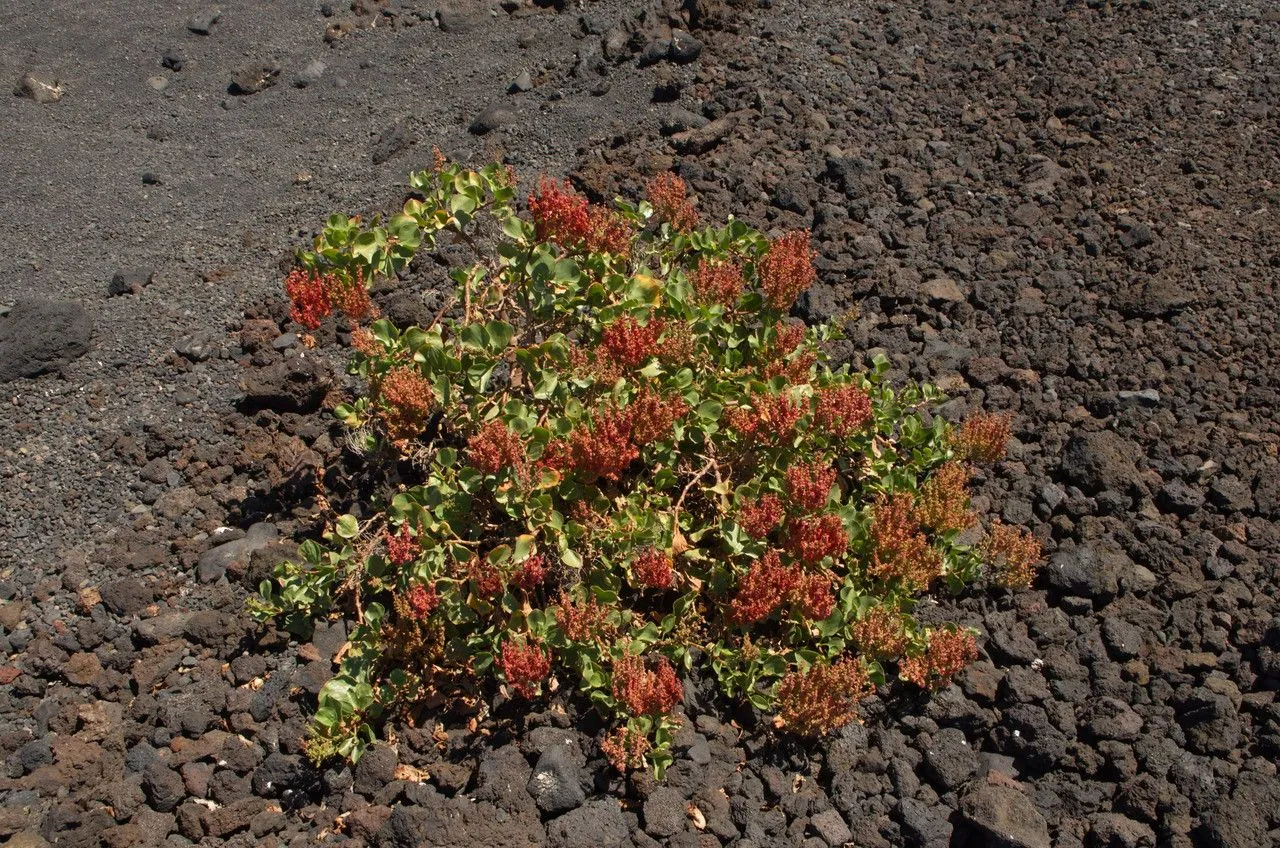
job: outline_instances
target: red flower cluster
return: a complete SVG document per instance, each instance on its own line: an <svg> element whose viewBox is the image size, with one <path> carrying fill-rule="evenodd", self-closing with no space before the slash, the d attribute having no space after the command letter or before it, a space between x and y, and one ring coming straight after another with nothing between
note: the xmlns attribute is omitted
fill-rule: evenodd
<svg viewBox="0 0 1280 848"><path fill-rule="evenodd" d="M764 495L754 501L746 502L740 507L736 521L746 533L754 538L761 539L767 536L772 530L776 528L783 518L783 508L780 500L776 495Z"/></svg>
<svg viewBox="0 0 1280 848"><path fill-rule="evenodd" d="M546 679L550 671L550 653L544 651L536 644L520 645L511 641L503 643L500 664L504 677L516 693L528 699L535 696L542 681Z"/></svg>
<svg viewBox="0 0 1280 848"><path fill-rule="evenodd" d="M813 253L810 246L810 234L806 231L792 231L773 241L767 253L756 264L763 293L771 306L778 311L788 310L799 295L810 287L816 279L816 270L813 264Z"/></svg>
<svg viewBox="0 0 1280 848"><path fill-rule="evenodd" d="M780 320L774 323L773 332L773 338L767 347L766 358L771 359L779 359L792 353L804 342L805 328L804 323L797 321L784 321Z"/></svg>
<svg viewBox="0 0 1280 848"><path fill-rule="evenodd" d="M735 597L730 602L727 617L731 622L741 625L751 624L764 620L790 596L800 584L801 575L797 570L784 565L777 550L771 550L753 562L748 573L740 579Z"/></svg>
<svg viewBox="0 0 1280 848"><path fill-rule="evenodd" d="M702 302L709 304L718 304L732 308L740 298L744 285L743 269L740 265L732 263L710 263L703 259L699 263L692 277L692 283L695 291Z"/></svg>
<svg viewBox="0 0 1280 848"><path fill-rule="evenodd" d="M693 330L687 321L673 321L665 324L665 330L656 353L658 358L662 363L670 365L684 365L692 363L699 355L697 343Z"/></svg>
<svg viewBox="0 0 1280 848"><path fill-rule="evenodd" d="M347 281L332 273L324 274L295 267L287 276L285 282L285 291L292 304L290 316L296 323L310 330L318 329L322 321L336 309L344 313L355 324L376 311L364 284L363 273L358 268L354 279Z"/></svg>
<svg viewBox="0 0 1280 848"><path fill-rule="evenodd" d="M513 582L526 592L533 592L545 579L548 572L548 566L544 554L538 553L531 556L522 562L513 576Z"/></svg>
<svg viewBox="0 0 1280 848"><path fill-rule="evenodd" d="M992 526L982 546L983 555L994 569L996 583L1006 588L1017 589L1029 588L1034 580L1037 565L1042 555L1042 546L1035 537L1019 528L996 521Z"/></svg>
<svg viewBox="0 0 1280 848"><path fill-rule="evenodd" d="M560 597L557 617L562 631L570 641L581 643L597 642L608 636L611 630L607 620L608 612L590 593L585 600L576 600L562 590Z"/></svg>
<svg viewBox="0 0 1280 848"><path fill-rule="evenodd" d="M393 438L406 438L419 432L426 421L436 400L432 384L412 366L399 366L392 369L382 378L377 387L378 394L388 407L383 416Z"/></svg>
<svg viewBox="0 0 1280 848"><path fill-rule="evenodd" d="M682 699L682 686L671 663L664 657L659 657L654 668L650 669L644 658L627 653L614 662L612 688L614 698L621 702L632 714L656 716L669 714Z"/></svg>
<svg viewBox="0 0 1280 848"><path fill-rule="evenodd" d="M651 390L645 389L640 392L626 408L631 417L632 429L631 439L636 446L643 447L664 440L672 434L675 423L689 411L689 406L682 396L674 395L664 398Z"/></svg>
<svg viewBox="0 0 1280 848"><path fill-rule="evenodd" d="M941 689L949 683L953 676L978 657L976 641L972 633L966 630L949 629L931 631L923 655L904 659L899 665L899 677L923 688Z"/></svg>
<svg viewBox="0 0 1280 848"><path fill-rule="evenodd" d="M836 437L843 438L863 428L871 420L872 412L870 397L858 386L849 385L821 389L816 394L814 417L815 426Z"/></svg>
<svg viewBox="0 0 1280 848"><path fill-rule="evenodd" d="M674 230L687 231L695 227L698 221L698 214L687 197L687 188L683 179L669 172L664 172L649 180L646 186L646 196L660 221L670 223Z"/></svg>
<svg viewBox="0 0 1280 848"><path fill-rule="evenodd" d="M292 304L290 316L294 322L310 330L318 329L323 319L332 313L333 307L329 292L330 285L328 279L333 275L322 275L299 268L294 268L287 276L285 282L286 294Z"/></svg>
<svg viewBox="0 0 1280 848"><path fill-rule="evenodd" d="M501 571L487 560L476 558L469 562L467 568L467 576L474 582L479 596L486 599L494 599L503 593L505 580Z"/></svg>
<svg viewBox="0 0 1280 848"><path fill-rule="evenodd" d="M826 574L818 572L810 572L802 575L799 584L792 594L792 599L806 619L813 621L822 621L828 618L834 609L835 599L831 580Z"/></svg>
<svg viewBox="0 0 1280 848"><path fill-rule="evenodd" d="M798 463L787 468L785 477L786 487L792 508L805 513L816 512L825 506L835 483L837 474L836 469L828 463L815 462L813 463Z"/></svg>
<svg viewBox="0 0 1280 848"><path fill-rule="evenodd" d="M395 566L403 566L415 560L422 550L419 540L411 534L409 525L405 522L396 533L386 532L386 542L388 557Z"/></svg>
<svg viewBox="0 0 1280 848"><path fill-rule="evenodd" d="M615 211L596 206L591 206L588 215L588 230L581 247L588 252L601 252L623 257L629 255L634 233L628 221Z"/></svg>
<svg viewBox="0 0 1280 848"><path fill-rule="evenodd" d="M778 321L773 328L771 341L767 344L761 354L761 359L764 364L763 377L766 381L778 376L784 377L787 383L792 385L805 383L809 380L811 368L817 361L816 355L811 349L793 356L804 341L805 329L803 323Z"/></svg>
<svg viewBox="0 0 1280 848"><path fill-rule="evenodd" d="M783 726L801 735L823 735L847 724L856 717L856 704L873 690L868 674L859 661L843 659L833 664L823 662L815 663L805 672L794 671L784 677L777 690L779 721Z"/></svg>
<svg viewBox="0 0 1280 848"><path fill-rule="evenodd" d="M1007 415L977 412L965 420L953 437L954 447L961 458L980 463L994 463L1004 456L1011 433L1011 418Z"/></svg>
<svg viewBox="0 0 1280 848"><path fill-rule="evenodd" d="M916 517L914 501L909 493L898 493L891 496L882 496L875 505L871 531L875 547L870 568L871 574L881 580L897 579L916 589L924 589L941 574L942 561L940 553L932 547L924 534Z"/></svg>
<svg viewBox="0 0 1280 848"><path fill-rule="evenodd" d="M631 439L632 431L631 415L628 411L609 406L599 411L594 417L590 426L580 426L570 433L568 445L570 460L574 469L607 479L617 480L620 475L640 454Z"/></svg>
<svg viewBox="0 0 1280 848"><path fill-rule="evenodd" d="M974 517L968 508L969 496L967 488L969 472L965 466L956 462L948 462L938 467L920 489L914 512L922 525L936 532L958 531L973 525Z"/></svg>
<svg viewBox="0 0 1280 848"><path fill-rule="evenodd" d="M908 640L902 617L898 614L882 607L870 607L855 624L853 628L853 638L862 654L874 659L891 659L901 656L908 644Z"/></svg>
<svg viewBox="0 0 1280 848"><path fill-rule="evenodd" d="M671 588L674 575L673 571L674 565L671 557L665 553L655 548L647 548L635 557L631 563L631 569L635 579L641 586L663 590Z"/></svg>
<svg viewBox="0 0 1280 848"><path fill-rule="evenodd" d="M626 256L630 251L632 231L627 221L615 212L601 207L592 206L586 199L575 193L567 181L560 183L544 178L539 181L537 189L529 198L529 207L534 219L536 238L540 241L553 240L570 250L582 249L591 252L606 252Z"/></svg>
<svg viewBox="0 0 1280 848"><path fill-rule="evenodd" d="M351 333L351 347L362 355L372 358L386 353L386 347L366 328L358 327Z"/></svg>
<svg viewBox="0 0 1280 848"><path fill-rule="evenodd" d="M785 393L780 395L766 394L753 394L750 399L750 407L733 407L726 412L726 420L730 428L736 431L747 441L779 443L789 441L794 435L795 427L805 412L803 406Z"/></svg>
<svg viewBox="0 0 1280 848"><path fill-rule="evenodd" d="M601 750L612 767L623 773L629 768L640 768L644 766L644 759L651 748L651 744L645 734L632 731L627 726L617 728L600 744Z"/></svg>
<svg viewBox="0 0 1280 848"><path fill-rule="evenodd" d="M798 560L806 566L815 565L827 557L838 558L848 549L849 539L840 516L830 513L817 516L797 519L787 522L786 549Z"/></svg>
<svg viewBox="0 0 1280 848"><path fill-rule="evenodd" d="M623 371L617 362L607 356L600 356L596 350L587 350L575 345L569 348L569 363L572 374L576 377L588 377L595 383L611 388L623 375Z"/></svg>
<svg viewBox="0 0 1280 848"><path fill-rule="evenodd" d="M346 316L352 324L357 324L369 316L377 314L377 310L364 283L362 270L357 269L355 280L348 282L336 280L330 290L334 307Z"/></svg>
<svg viewBox="0 0 1280 848"><path fill-rule="evenodd" d="M544 177L540 179L536 191L529 197L528 204L534 219L536 237L539 241L554 240L567 247L575 246L585 239L591 228L588 201L574 192L568 181L558 183Z"/></svg>
<svg viewBox="0 0 1280 848"><path fill-rule="evenodd" d="M624 316L603 329L601 336L601 343L609 357L614 361L627 368L637 368L657 354L658 341L664 329L664 322L659 319L651 319L648 324L642 325L630 316Z"/></svg>
<svg viewBox="0 0 1280 848"><path fill-rule="evenodd" d="M485 423L476 434L468 439L468 459L475 468L485 474L494 474L505 468L512 468L519 474L523 473L527 463L526 449L521 437L497 418Z"/></svg>
<svg viewBox="0 0 1280 848"><path fill-rule="evenodd" d="M405 594L404 599L406 608L413 619L419 621L425 620L438 605L440 598L434 585L428 587L416 582Z"/></svg>

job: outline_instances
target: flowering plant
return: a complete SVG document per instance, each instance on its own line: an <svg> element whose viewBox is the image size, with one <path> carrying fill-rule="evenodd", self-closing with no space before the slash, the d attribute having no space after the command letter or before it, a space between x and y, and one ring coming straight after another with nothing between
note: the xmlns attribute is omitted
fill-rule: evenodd
<svg viewBox="0 0 1280 848"><path fill-rule="evenodd" d="M513 174L494 165L476 172L442 162L410 179L415 195L386 223L334 216L288 280L296 321L313 328L337 307L353 325L351 366L368 391L335 409L370 462L392 455L401 484L354 515L335 516L323 540L303 543L301 562L283 563L253 603L257 614L299 627L339 605L357 621L338 673L321 691L311 742L312 755L358 757L387 713L414 701L475 689L475 680L493 674L515 698L538 698L557 686L571 685L617 726L600 747L619 768L668 766L683 693L679 675L699 664L711 670L728 697L745 699L789 732L822 734L855 719L857 703L893 670L916 686L939 687L977 654L972 633L954 628L925 629L911 615L920 596L941 587L959 590L990 568L998 585L1028 585L1040 550L1029 534L1002 524L984 537L966 494L971 461L996 461L1009 435L1007 420L981 415L957 430L926 409L942 397L931 385L890 386L883 357L866 374L829 366L823 344L839 336L836 326L806 327L786 316L816 276L807 232L768 238L737 220L703 229L682 181L668 174L650 183L649 200L598 207L563 184L542 180L520 212ZM417 252L447 238L474 251L473 263L453 270L456 298L430 326L399 327L384 319L353 288L401 276Z"/></svg>

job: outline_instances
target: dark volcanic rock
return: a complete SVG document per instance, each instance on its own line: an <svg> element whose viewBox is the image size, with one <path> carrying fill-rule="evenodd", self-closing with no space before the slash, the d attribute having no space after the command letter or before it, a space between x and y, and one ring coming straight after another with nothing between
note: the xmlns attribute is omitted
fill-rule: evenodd
<svg viewBox="0 0 1280 848"><path fill-rule="evenodd" d="M154 600L154 593L139 580L132 578L124 578L103 585L99 591L103 604L115 615L129 617L143 609Z"/></svg>
<svg viewBox="0 0 1280 848"><path fill-rule="evenodd" d="M282 412L312 412L318 409L330 385L330 373L319 357L300 355L287 357L261 369L253 369L242 381L244 396L242 406L247 410L271 409Z"/></svg>
<svg viewBox="0 0 1280 848"><path fill-rule="evenodd" d="M546 749L539 758L528 780L528 792L535 800L539 809L545 814L556 815L572 810L582 804L586 797L582 785L582 771L566 747L561 744Z"/></svg>
<svg viewBox="0 0 1280 848"><path fill-rule="evenodd" d="M484 135L501 127L515 122L516 118L515 113L508 107L498 104L486 108L475 117L468 127L469 132L476 135Z"/></svg>
<svg viewBox="0 0 1280 848"><path fill-rule="evenodd" d="M550 848L620 848L628 841L630 832L617 801L611 798L593 800L574 810L547 823L547 841Z"/></svg>
<svg viewBox="0 0 1280 848"><path fill-rule="evenodd" d="M1110 490L1125 492L1140 481L1134 458L1138 454L1133 445L1113 431L1104 430L1073 437L1066 447L1063 458L1062 469L1068 478L1087 492Z"/></svg>
<svg viewBox="0 0 1280 848"><path fill-rule="evenodd" d="M1111 542L1092 542L1060 550L1052 556L1046 568L1046 574L1049 585L1065 594L1092 599L1101 602L1109 601L1119 590L1122 579L1128 577L1133 569L1133 563L1119 547Z"/></svg>
<svg viewBox="0 0 1280 848"><path fill-rule="evenodd" d="M113 276L108 287L108 294L112 296L118 296L131 293L138 293L153 281L153 273L150 269L136 268L118 271Z"/></svg>
<svg viewBox="0 0 1280 848"><path fill-rule="evenodd" d="M36 299L19 300L6 315L0 315L0 382L8 382L21 378L35 377L58 369L85 354L89 349L93 329L92 320L84 308L73 302Z"/></svg>
<svg viewBox="0 0 1280 848"><path fill-rule="evenodd" d="M974 788L961 799L960 812L963 821L979 839L978 843L995 848L1050 848L1051 842L1045 820L1030 799L1016 789L1004 785L983 784Z"/></svg>

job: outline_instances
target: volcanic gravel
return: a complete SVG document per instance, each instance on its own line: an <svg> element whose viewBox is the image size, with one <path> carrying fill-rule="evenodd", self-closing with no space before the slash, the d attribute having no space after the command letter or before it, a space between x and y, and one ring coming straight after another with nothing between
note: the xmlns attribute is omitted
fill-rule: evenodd
<svg viewBox="0 0 1280 848"><path fill-rule="evenodd" d="M1260 847L1280 843L1280 613L1280 412L1276 282L1280 267L1280 13L1265 2L975 0L841 3L589 0L582 4L374 2L46 3L12 0L0 15L14 96L0 101L5 179L0 339L0 837L12 845L656 846L1004 846L1008 848ZM308 715L347 637L344 620L325 621L302 643L245 615L247 593L322 520L321 488L351 500L355 464L325 405L346 388L339 331L326 330L316 351L301 347L280 292L284 269L330 213L375 215L403 199L407 172L430 165L433 146L460 161L505 160L525 178L567 175L595 199L635 195L645 176L673 168L697 193L704 220L734 214L766 230L813 229L821 279L795 313L846 324L836 354L857 364L883 351L899 377L935 380L952 396L943 413L956 419L978 405L1016 416L1010 457L979 479L978 505L1037 533L1048 558L1033 590L1011 594L978 589L921 611L978 628L983 658L932 699L895 684L864 703L864 720L817 744L776 736L763 716L717 697L713 681L688 679L676 761L663 784L608 771L599 750L600 722L566 691L530 709L491 691L484 715L423 711L352 766L313 766L301 752ZM428 320L438 307L439 276L426 269L376 299L395 320Z"/></svg>

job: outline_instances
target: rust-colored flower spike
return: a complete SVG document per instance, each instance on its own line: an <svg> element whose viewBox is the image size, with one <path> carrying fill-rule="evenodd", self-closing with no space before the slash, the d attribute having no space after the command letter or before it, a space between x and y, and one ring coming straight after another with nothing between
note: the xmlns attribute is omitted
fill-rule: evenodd
<svg viewBox="0 0 1280 848"><path fill-rule="evenodd" d="M771 550L752 563L748 573L739 580L736 594L729 604L727 618L735 624L744 625L759 622L768 617L799 585L800 571L783 565L778 551Z"/></svg>
<svg viewBox="0 0 1280 848"><path fill-rule="evenodd" d="M669 714L682 699L683 688L670 661L663 657L658 657L651 667L644 658L627 653L613 663L612 691L614 698L621 702L634 715L660 716Z"/></svg>
<svg viewBox="0 0 1280 848"><path fill-rule="evenodd" d="M624 725L616 729L600 743L601 751L612 767L621 772L644 767L645 757L651 749L651 744L646 735L634 731Z"/></svg>
<svg viewBox="0 0 1280 848"><path fill-rule="evenodd" d="M762 539L778 526L784 516L784 511L781 500L775 495L769 494L762 496L756 500L744 502L739 509L736 520L746 533L753 538Z"/></svg>
<svg viewBox="0 0 1280 848"><path fill-rule="evenodd" d="M787 443L793 438L796 426L806 411L805 406L785 392L781 394L756 393L750 396L750 408L734 407L727 410L725 414L728 427L740 434L745 441L757 443Z"/></svg>
<svg viewBox="0 0 1280 848"><path fill-rule="evenodd" d="M815 663L805 672L793 671L782 680L777 689L778 724L800 735L815 736L827 734L853 721L857 717L856 704L874 690L865 668L857 660L845 658L831 664L824 662Z"/></svg>
<svg viewBox="0 0 1280 848"><path fill-rule="evenodd" d="M955 449L960 458L978 463L994 463L1004 456L1011 433L1011 417L1006 414L1000 414L977 412L970 416L953 435L952 442Z"/></svg>
<svg viewBox="0 0 1280 848"><path fill-rule="evenodd" d="M629 368L636 368L644 364L658 352L658 342L666 323L660 319L650 319L648 323L643 325L630 316L623 316L603 329L601 333L601 345L608 357L620 365Z"/></svg>
<svg viewBox="0 0 1280 848"><path fill-rule="evenodd" d="M285 292L291 303L290 317L296 323L309 330L317 330L323 319L332 313L334 307L330 293L331 275L324 275L300 268L296 268L290 272L285 281Z"/></svg>
<svg viewBox="0 0 1280 848"><path fill-rule="evenodd" d="M629 411L607 406L596 413L590 425L580 425L570 433L568 447L569 457L574 469L609 480L616 480L632 461L639 457L639 452L632 440L631 415Z"/></svg>
<svg viewBox="0 0 1280 848"><path fill-rule="evenodd" d="M791 507L796 511L802 513L811 513L820 510L826 505L837 476L836 469L828 462L819 461L812 463L796 463L788 468L785 475L786 488Z"/></svg>
<svg viewBox="0 0 1280 848"><path fill-rule="evenodd" d="M582 240L582 248L589 252L609 253L621 257L626 257L630 254L634 232L629 222L617 212L591 203L588 208L588 228Z"/></svg>
<svg viewBox="0 0 1280 848"><path fill-rule="evenodd" d="M476 434L468 439L467 457L475 468L485 474L494 474L505 468L513 469L517 474L523 474L527 464L527 458L525 446L521 437L497 418L485 423Z"/></svg>
<svg viewBox="0 0 1280 848"><path fill-rule="evenodd" d="M843 438L863 429L872 418L872 408L870 398L864 390L856 385L823 388L815 393L814 424L817 429L838 438Z"/></svg>
<svg viewBox="0 0 1280 848"><path fill-rule="evenodd" d="M942 629L929 632L926 650L919 656L904 659L899 665L899 676L904 680L925 688L937 690L949 685L953 676L978 657L975 637L968 630L952 629Z"/></svg>
<svg viewBox="0 0 1280 848"><path fill-rule="evenodd" d="M785 544L787 551L805 566L815 566L827 557L839 559L849 546L849 539L842 519L837 514L825 513L816 516L792 519L787 522Z"/></svg>
<svg viewBox="0 0 1280 848"><path fill-rule="evenodd" d="M992 569L995 582L1001 586L1012 589L1025 589L1032 585L1042 553L1042 546L1036 538L1022 529L996 521L990 529L982 547L983 555Z"/></svg>
<svg viewBox="0 0 1280 848"><path fill-rule="evenodd" d="M868 609L853 626L853 639L859 650L864 656L878 660L895 659L903 654L908 644L908 639L902 616L896 612L877 606Z"/></svg>
<svg viewBox="0 0 1280 848"><path fill-rule="evenodd" d="M807 572L802 575L798 586L791 594L792 601L806 620L815 622L824 621L832 614L835 604L835 598L831 578L824 572Z"/></svg>
<svg viewBox="0 0 1280 848"><path fill-rule="evenodd" d="M335 308L343 313L354 326L369 317L377 317L378 309L373 303L364 282L363 270L357 269L353 280L343 281L333 277L329 282L332 302Z"/></svg>
<svg viewBox="0 0 1280 848"><path fill-rule="evenodd" d="M800 294L807 290L816 280L809 231L793 231L782 236L772 242L767 252L757 263L757 270L763 294L771 307L780 311L788 310Z"/></svg>
<svg viewBox="0 0 1280 848"><path fill-rule="evenodd" d="M631 566L632 573L637 583L643 587L666 590L672 586L674 574L672 557L655 548L647 548L639 553L632 561Z"/></svg>
<svg viewBox="0 0 1280 848"><path fill-rule="evenodd" d="M741 265L733 263L712 263L704 259L700 259L691 281L700 301L706 304L717 304L727 307L732 307L737 304L744 286L743 270Z"/></svg>
<svg viewBox="0 0 1280 848"><path fill-rule="evenodd" d="M510 640L503 644L499 664L507 682L517 694L525 698L533 698L550 671L550 654L536 644L520 645Z"/></svg>
<svg viewBox="0 0 1280 848"><path fill-rule="evenodd" d="M892 495L882 495L874 506L871 534L874 545L870 573L879 580L899 580L918 591L924 589L941 574L942 561L941 554L930 545L916 517L914 499L910 493L900 492Z"/></svg>
<svg viewBox="0 0 1280 848"><path fill-rule="evenodd" d="M425 621L438 605L440 598L434 585L426 586L420 583L416 583L404 594L403 605L410 617L417 621Z"/></svg>
<svg viewBox="0 0 1280 848"><path fill-rule="evenodd" d="M627 408L631 416L632 426L632 442L640 448L666 439L672 435L676 422L688 412L690 407L683 397L677 394L663 397L653 390L645 388L632 401Z"/></svg>
<svg viewBox="0 0 1280 848"><path fill-rule="evenodd" d="M576 246L587 237L591 229L588 200L574 192L568 181L557 182L544 177L539 180L536 191L529 197L528 204L534 220L536 238L540 241L552 239L567 247Z"/></svg>
<svg viewBox="0 0 1280 848"><path fill-rule="evenodd" d="M687 187L683 179L669 172L663 172L650 179L646 185L646 196L653 208L656 216L660 221L668 223L677 231L687 231L692 229L698 224L698 215L687 195Z"/></svg>
<svg viewBox="0 0 1280 848"><path fill-rule="evenodd" d="M533 592L545 579L549 570L546 557L540 552L529 557L520 564L511 581L526 592Z"/></svg>
<svg viewBox="0 0 1280 848"><path fill-rule="evenodd" d="M969 494L967 487L969 476L969 468L958 462L947 462L936 468L920 489L916 505L916 515L923 526L940 533L963 530L974 523L975 518L968 508Z"/></svg>
<svg viewBox="0 0 1280 848"><path fill-rule="evenodd" d="M562 631L569 640L578 643L598 643L610 637L613 631L608 622L608 611L590 594L584 601L574 598L562 589L556 615Z"/></svg>
<svg viewBox="0 0 1280 848"><path fill-rule="evenodd" d="M394 565L403 566L415 560L421 552L422 548L418 538L412 535L408 523L402 524L397 533L387 532L385 540L389 558Z"/></svg>
<svg viewBox="0 0 1280 848"><path fill-rule="evenodd" d="M388 408L384 412L384 419L393 438L399 439L412 437L422 430L436 401L432 383L411 366L399 366L390 370L378 383L377 392Z"/></svg>

